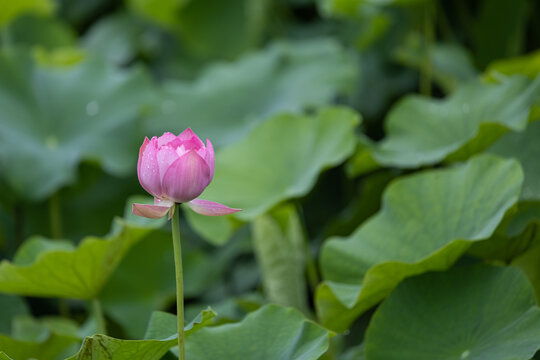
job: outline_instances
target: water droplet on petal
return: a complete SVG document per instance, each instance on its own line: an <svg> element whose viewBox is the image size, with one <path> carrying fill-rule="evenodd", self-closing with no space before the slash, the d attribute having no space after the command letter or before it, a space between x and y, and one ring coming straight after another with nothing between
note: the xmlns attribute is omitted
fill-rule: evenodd
<svg viewBox="0 0 540 360"><path fill-rule="evenodd" d="M100 109L99 107L99 103L97 101L91 100L86 106L86 112L88 115L89 116L93 116L97 115Z"/></svg>

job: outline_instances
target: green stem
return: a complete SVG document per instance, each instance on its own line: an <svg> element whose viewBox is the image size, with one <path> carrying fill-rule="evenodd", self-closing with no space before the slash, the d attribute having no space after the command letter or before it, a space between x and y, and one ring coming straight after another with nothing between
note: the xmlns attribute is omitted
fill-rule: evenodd
<svg viewBox="0 0 540 360"><path fill-rule="evenodd" d="M49 210L50 224L51 238L56 239L62 239L62 226L61 207L61 203L59 193L57 190L50 198L49 201ZM59 301L59 312L61 316L66 317L70 317L70 311L69 306L66 299L61 298Z"/></svg>
<svg viewBox="0 0 540 360"><path fill-rule="evenodd" d="M96 298L94 298L91 302L93 314L96 320L98 333L106 335L106 325L105 320L100 301Z"/></svg>
<svg viewBox="0 0 540 360"><path fill-rule="evenodd" d="M49 203L49 209L50 223L51 237L54 239L58 239L62 238L62 227L61 208L61 204L59 195L58 191L51 196Z"/></svg>
<svg viewBox="0 0 540 360"><path fill-rule="evenodd" d="M172 219L172 232L173 248L175 264L176 284L177 306L177 316L178 336L179 356L179 360L185 360L184 330L184 307L183 284L182 256L181 249L181 244L179 224L179 205L174 205L175 207Z"/></svg>

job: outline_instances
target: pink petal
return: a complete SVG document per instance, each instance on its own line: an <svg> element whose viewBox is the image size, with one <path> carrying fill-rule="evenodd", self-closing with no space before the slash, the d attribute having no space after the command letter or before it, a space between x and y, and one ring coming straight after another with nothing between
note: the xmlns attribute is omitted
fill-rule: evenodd
<svg viewBox="0 0 540 360"><path fill-rule="evenodd" d="M209 167L210 171L210 178L209 183L212 181L214 173L215 167L215 155L213 146L209 139L207 139L206 149L206 153L204 158Z"/></svg>
<svg viewBox="0 0 540 360"><path fill-rule="evenodd" d="M160 148L157 153L157 163L159 168L160 180L162 182L165 174L168 169L179 157L177 153L173 147L167 145Z"/></svg>
<svg viewBox="0 0 540 360"><path fill-rule="evenodd" d="M177 138L173 133L169 132L165 132L163 135L158 138L158 147L160 147L168 144L173 141Z"/></svg>
<svg viewBox="0 0 540 360"><path fill-rule="evenodd" d="M193 141L197 144L197 148L202 147L204 147L204 143L201 140L191 129L192 128L188 128L185 130L177 136L178 140L183 141L188 141L192 140Z"/></svg>
<svg viewBox="0 0 540 360"><path fill-rule="evenodd" d="M174 202L181 203L187 202L199 196L206 187L209 182L210 174L210 170L205 160L198 155L196 151L191 150L179 158L170 165L163 178L162 183L163 195Z"/></svg>
<svg viewBox="0 0 540 360"><path fill-rule="evenodd" d="M161 182L159 169L157 161L157 138L153 137L150 141L146 136L144 141L140 148L137 169L138 178L141 185L147 192L154 196L159 196L161 193Z"/></svg>
<svg viewBox="0 0 540 360"><path fill-rule="evenodd" d="M199 214L209 216L218 216L231 214L242 210L243 209L230 208L222 204L215 202L207 200L199 199L194 199L186 204L194 211Z"/></svg>
<svg viewBox="0 0 540 360"><path fill-rule="evenodd" d="M160 218L166 215L170 208L170 206L165 206L145 204L140 204L134 203L132 209L133 214L143 217L154 219Z"/></svg>

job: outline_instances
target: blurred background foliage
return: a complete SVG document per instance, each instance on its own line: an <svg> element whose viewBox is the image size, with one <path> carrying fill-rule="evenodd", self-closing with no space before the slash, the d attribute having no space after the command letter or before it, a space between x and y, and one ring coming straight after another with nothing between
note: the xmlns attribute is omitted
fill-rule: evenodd
<svg viewBox="0 0 540 360"><path fill-rule="evenodd" d="M143 339L153 310L173 311L174 285L170 233L163 221L148 221L130 215L130 202L148 200L135 177L138 149L144 138L170 131L177 133L190 126L201 138L211 138L217 152L216 177L203 196L245 210L237 215L210 219L185 210L182 216L188 320L210 305L218 312L213 324L234 323L267 302L291 306L333 330L348 332L333 339L327 359L363 359L363 337L374 307L406 277L435 269L447 269L456 261L513 264L522 268L540 295L537 228L540 217L540 125L540 22L540 3L533 0L123 0L0 0L0 257L10 261L0 264L0 291L25 297L0 296L0 332L36 345L28 354L11 355L15 360L53 348L44 359L62 359L77 352L82 336L95 333L95 320L85 301L99 299L106 315L108 334L124 339ZM373 339L367 359L385 359L385 329L378 317L367 339ZM37 322L60 314L74 323L53 326ZM17 335L18 325L43 332L33 337ZM502 275L473 267L470 274L487 277ZM405 296L417 283L406 283L393 297ZM390 261L415 263L410 268L382 266ZM537 335L519 360L540 347ZM78 266L85 285L69 277ZM397 299L380 309L394 314ZM377 288L365 285L370 276L378 279ZM410 220L420 210L422 221ZM59 306L56 297L68 299Z"/></svg>

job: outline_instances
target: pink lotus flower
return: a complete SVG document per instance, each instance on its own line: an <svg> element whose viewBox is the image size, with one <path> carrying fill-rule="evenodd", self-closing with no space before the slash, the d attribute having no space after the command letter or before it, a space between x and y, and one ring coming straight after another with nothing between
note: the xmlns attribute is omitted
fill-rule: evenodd
<svg viewBox="0 0 540 360"><path fill-rule="evenodd" d="M154 197L154 205L142 204L133 204L133 211L135 215L151 218L160 218L169 212L169 219L173 214L175 203L187 203L190 208L201 215L216 216L229 214L240 211L212 201L196 199L210 183L213 177L215 165L215 157L212 143L207 139L206 146L192 130L189 128L177 136L168 132L159 137L154 137L150 140L146 137L140 149L137 170L139 181L143 188Z"/></svg>

